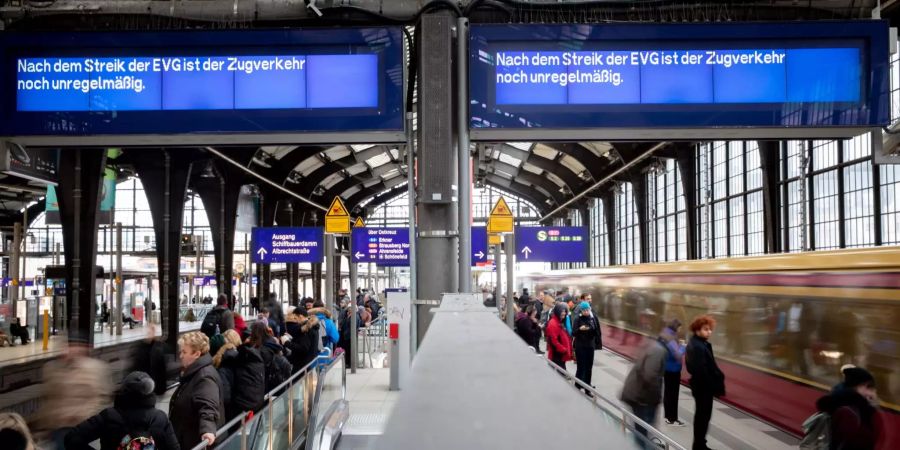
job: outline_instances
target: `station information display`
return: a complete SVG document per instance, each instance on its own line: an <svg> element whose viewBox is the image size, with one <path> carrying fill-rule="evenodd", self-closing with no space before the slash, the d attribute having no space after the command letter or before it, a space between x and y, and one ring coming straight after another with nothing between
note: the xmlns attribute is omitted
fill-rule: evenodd
<svg viewBox="0 0 900 450"><path fill-rule="evenodd" d="M6 135L31 135L225 133L403 131L403 79L390 74L403 72L402 32L396 27L372 28L215 31L207 32L66 33L3 33L0 37L0 104L2 115L11 117L0 129Z"/></svg>
<svg viewBox="0 0 900 450"><path fill-rule="evenodd" d="M515 230L516 260L520 262L588 262L589 251L588 232L587 227L534 227L518 226Z"/></svg>
<svg viewBox="0 0 900 450"><path fill-rule="evenodd" d="M473 129L487 128L688 127L838 127L881 126L888 122L888 24L883 21L855 21L849 22L568 25L472 25L470 43L470 118Z"/></svg>
<svg viewBox="0 0 900 450"><path fill-rule="evenodd" d="M322 263L324 256L324 230L320 227L256 227L251 230L251 256L253 263L261 264L276 263Z"/></svg>
<svg viewBox="0 0 900 450"><path fill-rule="evenodd" d="M409 266L409 253L410 245L408 228L396 228L356 227L351 230L351 263L374 263L379 266Z"/></svg>

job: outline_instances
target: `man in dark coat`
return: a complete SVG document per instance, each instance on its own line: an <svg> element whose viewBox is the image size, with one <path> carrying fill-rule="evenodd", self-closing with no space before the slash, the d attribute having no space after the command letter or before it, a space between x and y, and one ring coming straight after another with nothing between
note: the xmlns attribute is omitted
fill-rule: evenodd
<svg viewBox="0 0 900 450"><path fill-rule="evenodd" d="M667 351L664 344L659 340L655 340L647 345L640 357L636 359L625 381L621 395L621 400L630 406L634 414L649 425L654 426L656 421L657 411L662 398L664 364ZM655 447L648 443L647 431L642 425L636 425L635 439L640 447L648 449Z"/></svg>
<svg viewBox="0 0 900 450"><path fill-rule="evenodd" d="M292 371L297 372L315 359L318 355L322 344L319 330L320 324L318 318L314 315L310 315L304 307L296 307L293 312L287 315L286 320L286 328L287 332L292 338L284 346L290 350L289 360L292 365Z"/></svg>
<svg viewBox="0 0 900 450"><path fill-rule="evenodd" d="M147 373L152 379L155 385L155 391L156 395L163 395L167 388L168 373L167 351L165 342L156 337L156 326L150 323L147 327L147 339L138 344L132 355L132 361L131 372L138 371Z"/></svg>
<svg viewBox="0 0 900 450"><path fill-rule="evenodd" d="M725 395L724 375L718 367L716 363L711 345L708 341L715 326L715 321L711 316L703 315L698 317L691 323L690 328L693 334L686 349L685 358L687 370L691 376L689 383L695 403L693 450L708 450L706 436L713 407L713 398Z"/></svg>
<svg viewBox="0 0 900 450"><path fill-rule="evenodd" d="M270 319L274 322L278 329L273 328L273 331L278 338L283 335L285 331L285 318L282 304L278 301L277 294L273 293L270 293L269 299L265 306L269 311L270 315Z"/></svg>
<svg viewBox="0 0 900 450"><path fill-rule="evenodd" d="M154 393L154 381L145 372L131 372L123 381L115 399L114 406L107 408L75 427L65 438L66 448L72 450L92 449L89 444L95 440L100 439L101 450L115 450L127 439L126 443L135 439L152 438L158 450L176 450L180 448L171 423L163 411L156 408L156 397Z"/></svg>
<svg viewBox="0 0 900 450"><path fill-rule="evenodd" d="M224 424L225 414L222 401L221 380L213 364L212 358L209 354L209 339L201 332L189 332L179 339L179 355L183 368L179 386L171 398L169 408L169 417L174 427L177 439L182 449L194 448L203 438L210 444L214 443L216 430Z"/></svg>
<svg viewBox="0 0 900 450"><path fill-rule="evenodd" d="M827 413L831 416L830 430L831 434L831 448L845 450L873 450L878 447L881 437L880 422L877 417L877 410L878 400L874 377L871 373L861 367L851 367L843 370L844 378L843 385L831 393L819 399L816 404L819 411Z"/></svg>

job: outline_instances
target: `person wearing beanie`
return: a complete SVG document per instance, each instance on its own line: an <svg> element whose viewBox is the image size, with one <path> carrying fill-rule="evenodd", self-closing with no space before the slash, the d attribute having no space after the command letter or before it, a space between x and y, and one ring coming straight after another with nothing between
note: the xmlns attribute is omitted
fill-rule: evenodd
<svg viewBox="0 0 900 450"><path fill-rule="evenodd" d="M845 364L840 368L841 378L840 382L833 386L831 393L833 394L843 389L845 385L846 374L844 373L847 369L856 368L856 366L852 364Z"/></svg>
<svg viewBox="0 0 900 450"><path fill-rule="evenodd" d="M682 363L686 348L683 342L679 341L678 336L678 332L682 324L678 319L672 319L661 332L660 340L666 346L667 352L665 363L664 380L664 416L667 425L674 426L684 426L684 423L678 419L678 399L680 388L680 383L682 368Z"/></svg>
<svg viewBox="0 0 900 450"><path fill-rule="evenodd" d="M551 317L546 326L545 334L548 359L565 371L565 363L572 359L572 346L564 324L568 315L568 309L565 304L555 304L551 312Z"/></svg>
<svg viewBox="0 0 900 450"><path fill-rule="evenodd" d="M818 411L829 414L831 418L831 449L852 450L873 450L878 447L881 437L877 417L877 410L878 400L874 377L865 369L858 367L848 367L843 370L844 378L843 387L834 392L819 399L816 404Z"/></svg>
<svg viewBox="0 0 900 450"><path fill-rule="evenodd" d="M180 448L171 423L164 412L156 408L155 382L147 373L135 371L128 374L123 380L116 394L113 406L105 409L76 426L65 438L66 450L86 450L91 449L89 444L99 438L101 450L113 450L125 446L130 442L147 442L151 439L158 450L179 450Z"/></svg>
<svg viewBox="0 0 900 450"><path fill-rule="evenodd" d="M602 342L600 338L600 328L598 320L591 313L590 304L585 301L581 302L576 310L580 312L574 319L573 331L574 339L574 347L576 363L576 378L590 386L591 384L592 373L595 351L601 348Z"/></svg>

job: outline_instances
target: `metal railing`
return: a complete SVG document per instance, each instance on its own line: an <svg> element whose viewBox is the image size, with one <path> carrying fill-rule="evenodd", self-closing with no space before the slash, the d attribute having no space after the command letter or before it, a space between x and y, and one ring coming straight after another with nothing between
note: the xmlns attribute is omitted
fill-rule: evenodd
<svg viewBox="0 0 900 450"><path fill-rule="evenodd" d="M339 368L340 396L337 400L344 401L345 397L346 384L343 372L343 358L336 358L326 365L322 365L321 360L328 360L331 356L330 352L315 359L265 395L263 407L256 413L245 412L236 417L217 430L215 442L212 447L218 450L284 450L296 448L303 440L308 439L308 431L317 428L316 417L327 418L327 409L320 412L323 400L328 401L328 407L335 401L328 394L334 390L331 385L334 381L335 367ZM204 450L210 447L206 441L202 441L191 450Z"/></svg>
<svg viewBox="0 0 900 450"><path fill-rule="evenodd" d="M636 439L646 448L659 448L667 450L685 450L685 448L653 426L647 423L615 402L605 397L593 387L576 378L573 374L561 368L551 361L545 360L548 365L567 380L573 387L581 391L586 398L598 409L602 412L609 422L619 426L624 434L630 431ZM536 355L542 359L546 359L545 355ZM636 428L644 428L643 432Z"/></svg>

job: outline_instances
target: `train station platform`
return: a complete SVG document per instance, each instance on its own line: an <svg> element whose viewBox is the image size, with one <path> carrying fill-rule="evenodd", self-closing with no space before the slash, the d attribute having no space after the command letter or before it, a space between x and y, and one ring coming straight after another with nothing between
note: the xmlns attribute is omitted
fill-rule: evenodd
<svg viewBox="0 0 900 450"><path fill-rule="evenodd" d="M65 335L50 336L47 350L43 351L41 336L38 336L27 344L10 347L0 347L0 368L11 365L26 363L59 356L65 352L67 347L67 339ZM96 332L94 336L94 348L108 347L141 340L147 336L147 328L143 326L135 326L132 330L125 326L121 335L110 334L108 328L104 328L104 332ZM178 328L181 333L198 330L203 322L197 321L189 322L181 321Z"/></svg>

